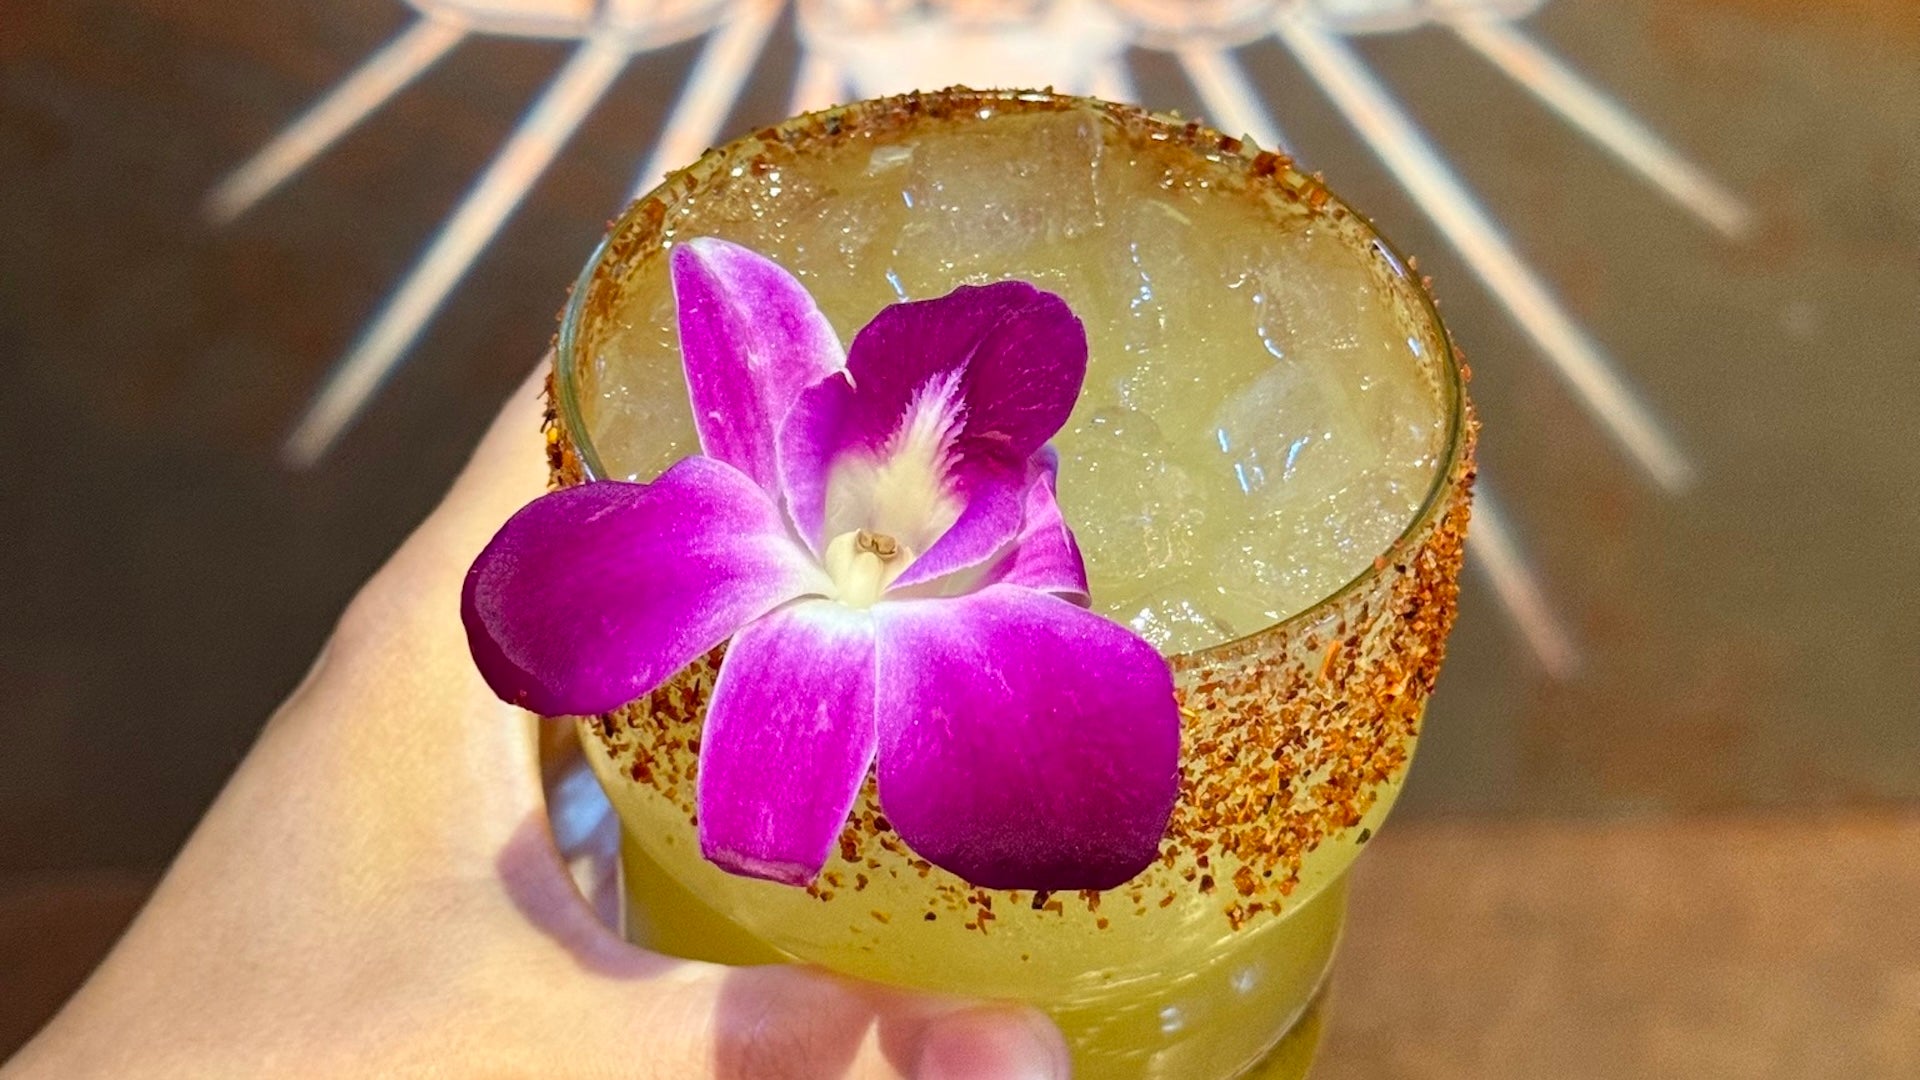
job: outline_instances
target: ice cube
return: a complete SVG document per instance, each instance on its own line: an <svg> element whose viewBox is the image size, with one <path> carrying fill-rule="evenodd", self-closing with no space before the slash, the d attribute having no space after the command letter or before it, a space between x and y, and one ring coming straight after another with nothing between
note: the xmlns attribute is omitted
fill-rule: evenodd
<svg viewBox="0 0 1920 1080"><path fill-rule="evenodd" d="M1099 226L1101 211L1093 183L1099 160L1106 150L1098 120L1083 113L1060 113L1008 119L999 131L954 131L916 146L898 195L909 211L900 235L900 248L943 260L962 276L977 271L1004 274L1006 259L1037 244L1061 243L1085 235ZM1016 139L1008 136L1017 128L1022 129Z"/></svg>
<svg viewBox="0 0 1920 1080"><path fill-rule="evenodd" d="M1164 653L1171 654L1188 651L1199 645L1239 636L1234 630L1211 617L1193 602L1193 584L1182 581L1130 601L1113 615Z"/></svg>
<svg viewBox="0 0 1920 1080"><path fill-rule="evenodd" d="M1377 286L1365 262L1325 231L1323 226L1300 230L1286 239L1292 250L1277 253L1270 263L1254 272L1258 282L1258 334L1270 354L1318 363L1342 363L1339 355L1360 348L1381 300Z"/></svg>
<svg viewBox="0 0 1920 1080"><path fill-rule="evenodd" d="M1155 191L1127 200L1115 199L1110 207L1110 237L1089 265L1099 271L1098 307L1092 312L1105 319L1107 330L1098 336L1107 351L1089 371L1089 392L1107 395L1133 410L1152 413L1176 441L1191 440L1175 454L1188 461L1199 457L1208 420L1223 381L1233 380L1234 357L1248 350L1235 340L1243 337L1252 316L1243 268L1239 266L1240 245L1230 228L1191 216L1198 212L1183 193Z"/></svg>
<svg viewBox="0 0 1920 1080"><path fill-rule="evenodd" d="M648 481L683 456L699 452L679 356L676 313L670 294L654 296L651 303L630 308L626 320L610 333L594 354L593 393L589 417L591 437L604 466L614 470L618 478Z"/></svg>
<svg viewBox="0 0 1920 1080"><path fill-rule="evenodd" d="M1287 614L1263 606L1244 593L1236 593L1222 587L1207 573L1165 584L1105 610L1167 654L1189 651L1252 634L1271 625Z"/></svg>
<svg viewBox="0 0 1920 1080"><path fill-rule="evenodd" d="M1192 565L1194 536L1205 518L1197 499L1197 486L1186 470L1168 458L1159 428L1145 415L1112 406L1075 419L1062 457L1059 491L1064 514L1088 559L1088 570L1097 604L1103 595L1129 595L1183 573Z"/></svg>
<svg viewBox="0 0 1920 1080"><path fill-rule="evenodd" d="M1407 525L1425 492L1413 490L1393 471L1363 471L1342 487L1317 496L1278 503L1238 523L1206 553L1220 594L1245 607L1259 608L1280 616L1303 610L1333 594L1384 553Z"/></svg>
<svg viewBox="0 0 1920 1080"><path fill-rule="evenodd" d="M1218 451L1218 469L1207 479L1217 488L1224 488L1228 498L1240 497L1253 515L1264 516L1290 503L1317 499L1344 486L1377 460L1378 451L1350 408L1336 371L1288 357L1277 361L1226 398L1212 416L1211 434Z"/></svg>

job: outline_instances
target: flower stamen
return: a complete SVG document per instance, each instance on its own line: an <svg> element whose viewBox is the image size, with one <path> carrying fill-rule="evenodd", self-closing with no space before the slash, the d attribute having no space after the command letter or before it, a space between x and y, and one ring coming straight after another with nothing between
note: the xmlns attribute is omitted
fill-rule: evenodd
<svg viewBox="0 0 1920 1080"><path fill-rule="evenodd" d="M855 546L858 551L871 553L878 556L883 561L889 561L899 553L898 541L894 537L861 529L856 532Z"/></svg>
<svg viewBox="0 0 1920 1080"><path fill-rule="evenodd" d="M834 598L851 607L866 609L878 601L884 591L916 557L916 553L891 534L861 528L840 533L828 545L821 562L837 588Z"/></svg>

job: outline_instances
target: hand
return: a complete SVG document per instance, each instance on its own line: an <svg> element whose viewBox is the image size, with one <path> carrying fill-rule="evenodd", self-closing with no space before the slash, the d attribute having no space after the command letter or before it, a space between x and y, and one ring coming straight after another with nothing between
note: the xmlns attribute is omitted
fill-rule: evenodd
<svg viewBox="0 0 1920 1080"><path fill-rule="evenodd" d="M457 612L467 566L502 521L546 486L535 380L513 396L446 499L354 599L309 674L272 719L127 934L65 1010L0 1073L6 1077L604 1077L1065 1077L1068 1057L1059 1035L1039 1012L881 990L799 967L728 968L659 956L632 947L603 927L574 887L553 844L541 787L536 720L497 701L474 672Z"/></svg>

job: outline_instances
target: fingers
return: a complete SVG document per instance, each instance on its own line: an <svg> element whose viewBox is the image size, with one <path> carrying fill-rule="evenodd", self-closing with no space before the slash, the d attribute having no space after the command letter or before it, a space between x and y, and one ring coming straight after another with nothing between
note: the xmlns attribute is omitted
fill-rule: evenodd
<svg viewBox="0 0 1920 1080"><path fill-rule="evenodd" d="M924 1029L914 1075L919 1080L986 1080L990 1078L1014 1078L1038 1080L1065 1080L1070 1070L1067 1047L1057 1028L1042 1012L1029 1008L985 1006L951 1012L935 1019Z"/></svg>
<svg viewBox="0 0 1920 1080"><path fill-rule="evenodd" d="M525 1038L488 1041L490 1050L503 1054L497 1073L561 1077L693 1080L823 1080L924 1077L934 1080L1019 1080L1068 1076L1067 1049L1053 1025L1038 1011L879 987L798 966L731 967L667 957L630 945L598 921L567 879L552 832L530 821L498 860L507 904L494 909L501 951L494 956L483 1006L463 1005L460 1019L489 1031L513 1031ZM709 933L701 930L689 940L698 947Z"/></svg>
<svg viewBox="0 0 1920 1080"><path fill-rule="evenodd" d="M705 1049L715 1077L744 1080L912 1077L921 1080L1064 1080L1068 1071L1066 1047L1054 1026L1037 1010L1013 1005L987 1005L856 984L814 970L794 967L737 968L724 974L713 1007L710 1045Z"/></svg>
<svg viewBox="0 0 1920 1080"><path fill-rule="evenodd" d="M575 1076L735 1080L1064 1080L1070 1073L1069 1055L1059 1032L1042 1013L1024 1006L974 1003L860 984L815 970L797 967L728 968L685 962L636 981L621 983L595 979L568 985L565 996L575 999L568 1020L544 1028L543 1042L558 1035L582 1050L565 1072ZM584 1032L571 1017L590 1025Z"/></svg>
<svg viewBox="0 0 1920 1080"><path fill-rule="evenodd" d="M514 943L507 967L535 987L549 1022L525 1028L542 1032L543 1046L558 1035L571 1045L598 1046L598 1060L582 1063L575 1076L809 1080L927 1077L933 1080L1065 1077L1068 1069L1064 1044L1052 1024L1037 1011L882 988L797 966L728 967L667 957L629 945L594 916L566 876L557 842L565 821L584 805L605 801L567 796L568 780L561 779L551 806L557 828L525 827L498 866L509 873L512 910L500 912L514 928L500 936ZM593 782L583 763L559 752L557 770ZM711 950L718 928L678 931L684 939ZM533 1011L516 1000L499 1011L524 1018ZM543 1050L523 1047L521 1061L536 1061ZM540 1075L562 1075L550 1067Z"/></svg>

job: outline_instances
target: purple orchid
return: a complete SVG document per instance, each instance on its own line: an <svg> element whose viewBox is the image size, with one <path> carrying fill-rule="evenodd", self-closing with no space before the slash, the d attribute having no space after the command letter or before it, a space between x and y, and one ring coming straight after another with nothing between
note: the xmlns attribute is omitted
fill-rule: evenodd
<svg viewBox="0 0 1920 1080"><path fill-rule="evenodd" d="M999 282L882 310L845 351L803 286L776 264L738 245L703 238L680 244L671 257L682 351L702 455L681 460L650 484L598 481L550 493L514 515L476 561L466 581L462 613L478 668L501 698L547 715L605 713L649 692L720 643L730 642L706 714L698 773L698 823L703 855L727 871L803 885L822 870L871 766L882 807L902 839L923 857L981 887L1048 889L1110 888L1129 880L1155 858L1177 791L1178 717L1168 666L1148 642L1088 610L1084 565L1055 499L1056 458L1045 442L1066 422L1086 373L1085 330L1061 298L1021 282Z"/></svg>

